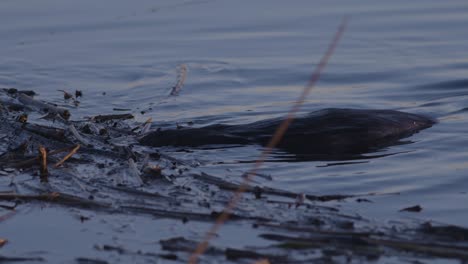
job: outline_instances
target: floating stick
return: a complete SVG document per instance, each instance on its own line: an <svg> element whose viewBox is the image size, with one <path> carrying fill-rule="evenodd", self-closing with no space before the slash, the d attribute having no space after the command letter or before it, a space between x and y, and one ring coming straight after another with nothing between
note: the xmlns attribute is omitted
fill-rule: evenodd
<svg viewBox="0 0 468 264"><path fill-rule="evenodd" d="M47 160L47 151L44 146L40 146L39 149L39 153L40 171L40 177L42 182L46 182L48 181L48 177Z"/></svg>

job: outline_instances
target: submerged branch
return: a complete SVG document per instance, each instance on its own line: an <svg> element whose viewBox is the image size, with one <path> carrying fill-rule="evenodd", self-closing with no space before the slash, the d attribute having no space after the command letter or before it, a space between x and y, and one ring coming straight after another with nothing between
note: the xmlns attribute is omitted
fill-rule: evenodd
<svg viewBox="0 0 468 264"><path fill-rule="evenodd" d="M121 120L128 119L132 119L135 117L131 114L113 114L109 115L100 115L92 117L92 120L96 122L100 123L112 120Z"/></svg>
<svg viewBox="0 0 468 264"><path fill-rule="evenodd" d="M252 193L256 195L267 194L291 198L295 199L302 194L296 193L284 190L267 187L262 187L246 185L244 192ZM231 191L235 191L239 189L241 185L226 181L222 179L205 173L199 174L193 174L194 178L198 179L203 181L217 186L218 188ZM312 201L321 201L344 200L342 199L357 197L354 195L317 195L305 194L305 198Z"/></svg>
<svg viewBox="0 0 468 264"><path fill-rule="evenodd" d="M80 197L58 192L50 192L52 193L47 193L36 195L28 195L12 193L0 193L0 200L9 200L9 201L13 200L36 201L51 202L65 205L78 206L88 208L99 208L101 209L110 208L110 204L88 200Z"/></svg>

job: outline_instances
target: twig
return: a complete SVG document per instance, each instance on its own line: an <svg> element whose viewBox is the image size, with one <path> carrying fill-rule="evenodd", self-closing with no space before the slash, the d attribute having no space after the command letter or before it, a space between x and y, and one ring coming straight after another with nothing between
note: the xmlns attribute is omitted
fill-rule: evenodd
<svg viewBox="0 0 468 264"><path fill-rule="evenodd" d="M65 157L54 165L55 169L56 168L60 166L67 160L72 156L79 150L80 146L79 144L75 146Z"/></svg>
<svg viewBox="0 0 468 264"><path fill-rule="evenodd" d="M226 181L222 179L202 172L201 174L193 174L193 178L194 177L205 182L216 185L218 188L226 190L234 191L238 190L242 185ZM255 194L259 192L262 194L267 194L285 197L293 198L297 198L300 194L284 190L267 187L261 187L246 185L244 191L245 192L253 193ZM359 195L319 195L305 194L305 198L311 201L324 201L343 200L349 198L353 198Z"/></svg>
<svg viewBox="0 0 468 264"><path fill-rule="evenodd" d="M79 197L63 193L57 192L50 192L52 193L47 193L36 195L25 195L13 193L0 193L0 200L18 200L35 201L54 202L67 205L71 205L84 207L89 208L98 208L103 209L112 207L111 205L106 203L100 202L92 201Z"/></svg>
<svg viewBox="0 0 468 264"><path fill-rule="evenodd" d="M216 211L212 211L211 213L200 213L183 211L167 210L154 208L133 206L125 205L118 207L125 212L131 212L151 215L164 218L170 218L186 220L207 221L211 221L217 218L221 213ZM264 221L271 221L271 219L266 218L262 217L252 216L246 216L233 214L231 216L232 220L253 220L261 222Z"/></svg>
<svg viewBox="0 0 468 264"><path fill-rule="evenodd" d="M364 237L377 236L380 234L377 232L364 232L344 231L322 230L315 227L306 226L302 226L295 224L290 224L286 223L282 224L270 223L267 222L263 223L257 223L258 226L262 226L267 227L271 229L276 229L285 230L289 232L298 232L302 234L308 233L317 235L325 235L345 237Z"/></svg>
<svg viewBox="0 0 468 264"><path fill-rule="evenodd" d="M39 159L39 157L36 157L21 161L18 161L14 163L9 162L8 165L10 167L17 168L21 168L23 167L32 165L36 163ZM63 152L69 151L74 147L66 147L68 148L64 148L51 151L48 154L49 157ZM0 165L2 164L1 162Z"/></svg>
<svg viewBox="0 0 468 264"><path fill-rule="evenodd" d="M133 195L142 196L149 198L151 198L153 201L157 199L161 199L165 201L175 202L172 197L161 195L163 194L156 193L152 193L143 191L133 188L129 188L121 186L115 186L100 184L101 187L106 188L111 190L115 190L121 192Z"/></svg>
<svg viewBox="0 0 468 264"><path fill-rule="evenodd" d="M71 99L73 99L73 95L64 90L59 90L57 91L63 92L64 96L65 101L66 100Z"/></svg>
<svg viewBox="0 0 468 264"><path fill-rule="evenodd" d="M4 256L0 255L0 262L4 263L19 262L41 262L45 261L44 258L40 257L14 257Z"/></svg>
<svg viewBox="0 0 468 264"><path fill-rule="evenodd" d="M280 125L271 139L252 170L247 175L244 179L241 185L215 223L206 234L204 240L200 243L192 254L189 259L189 264L195 264L200 256L206 249L210 240L214 237L219 228L227 221L233 209L234 209L248 185L251 181L255 173L260 167L266 158L271 152L274 147L278 144L292 121L295 115L305 100L307 96L318 80L322 71L326 66L338 43L345 30L347 23L347 18L344 18L324 56L323 57L313 73L307 85L281 125Z"/></svg>
<svg viewBox="0 0 468 264"><path fill-rule="evenodd" d="M182 88L186 79L187 71L187 67L185 64L181 64L178 69L177 80L177 81L176 85L172 88L170 95L173 96L174 96L178 95Z"/></svg>
<svg viewBox="0 0 468 264"><path fill-rule="evenodd" d="M40 171L40 175L41 181L46 182L48 181L48 177L47 160L47 151L43 146L39 146L39 153Z"/></svg>

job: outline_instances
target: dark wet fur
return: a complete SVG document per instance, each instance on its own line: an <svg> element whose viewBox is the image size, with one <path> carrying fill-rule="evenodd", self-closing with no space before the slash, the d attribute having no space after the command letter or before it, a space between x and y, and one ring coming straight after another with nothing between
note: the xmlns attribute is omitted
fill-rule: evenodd
<svg viewBox="0 0 468 264"><path fill-rule="evenodd" d="M398 144L400 139L407 137L421 130L432 126L436 122L429 118L414 114L391 110L367 110L330 108L317 111L295 118L277 147L295 154L339 156L354 155L371 152L390 145ZM140 141L143 145L156 146L186 146L193 147L216 144L257 144L266 145L283 119L277 118L241 125L215 125L198 128L158 131L153 132L143 137Z"/></svg>

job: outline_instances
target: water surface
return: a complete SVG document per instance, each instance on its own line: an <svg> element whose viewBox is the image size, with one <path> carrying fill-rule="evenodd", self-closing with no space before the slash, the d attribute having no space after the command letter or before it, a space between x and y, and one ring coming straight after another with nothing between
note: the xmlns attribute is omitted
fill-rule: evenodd
<svg viewBox="0 0 468 264"><path fill-rule="evenodd" d="M71 111L75 119L99 113L115 113L114 108L130 109L141 122L152 116L155 127L191 121L196 126L218 123L237 124L284 115L299 95L316 65L325 51L343 16L351 16L347 30L323 75L301 110L307 112L329 107L393 109L426 115L438 120L436 125L408 139L414 143L390 147L378 153L386 157L337 164L333 161L281 162L278 156L270 157L261 173L271 176L272 180L256 179L257 183L294 191L322 194L400 193L372 197L373 203L346 203L348 209L379 220L397 219L409 217L467 226L468 158L466 130L468 123L468 33L468 5L465 1L383 2L365 1L215 1L140 1L134 4L127 1L45 1L1 1L0 6L0 86L36 90L42 99L64 104L60 90L83 90L84 96L79 107ZM199 170L236 180L249 169L261 150L257 145L237 148L196 150L192 153L182 153L170 148L164 150L180 158L197 160L203 164ZM177 70L183 63L188 69L186 81L180 94L174 97L168 95L176 82ZM423 212L416 214L406 214L397 211L416 204L423 206Z"/></svg>

